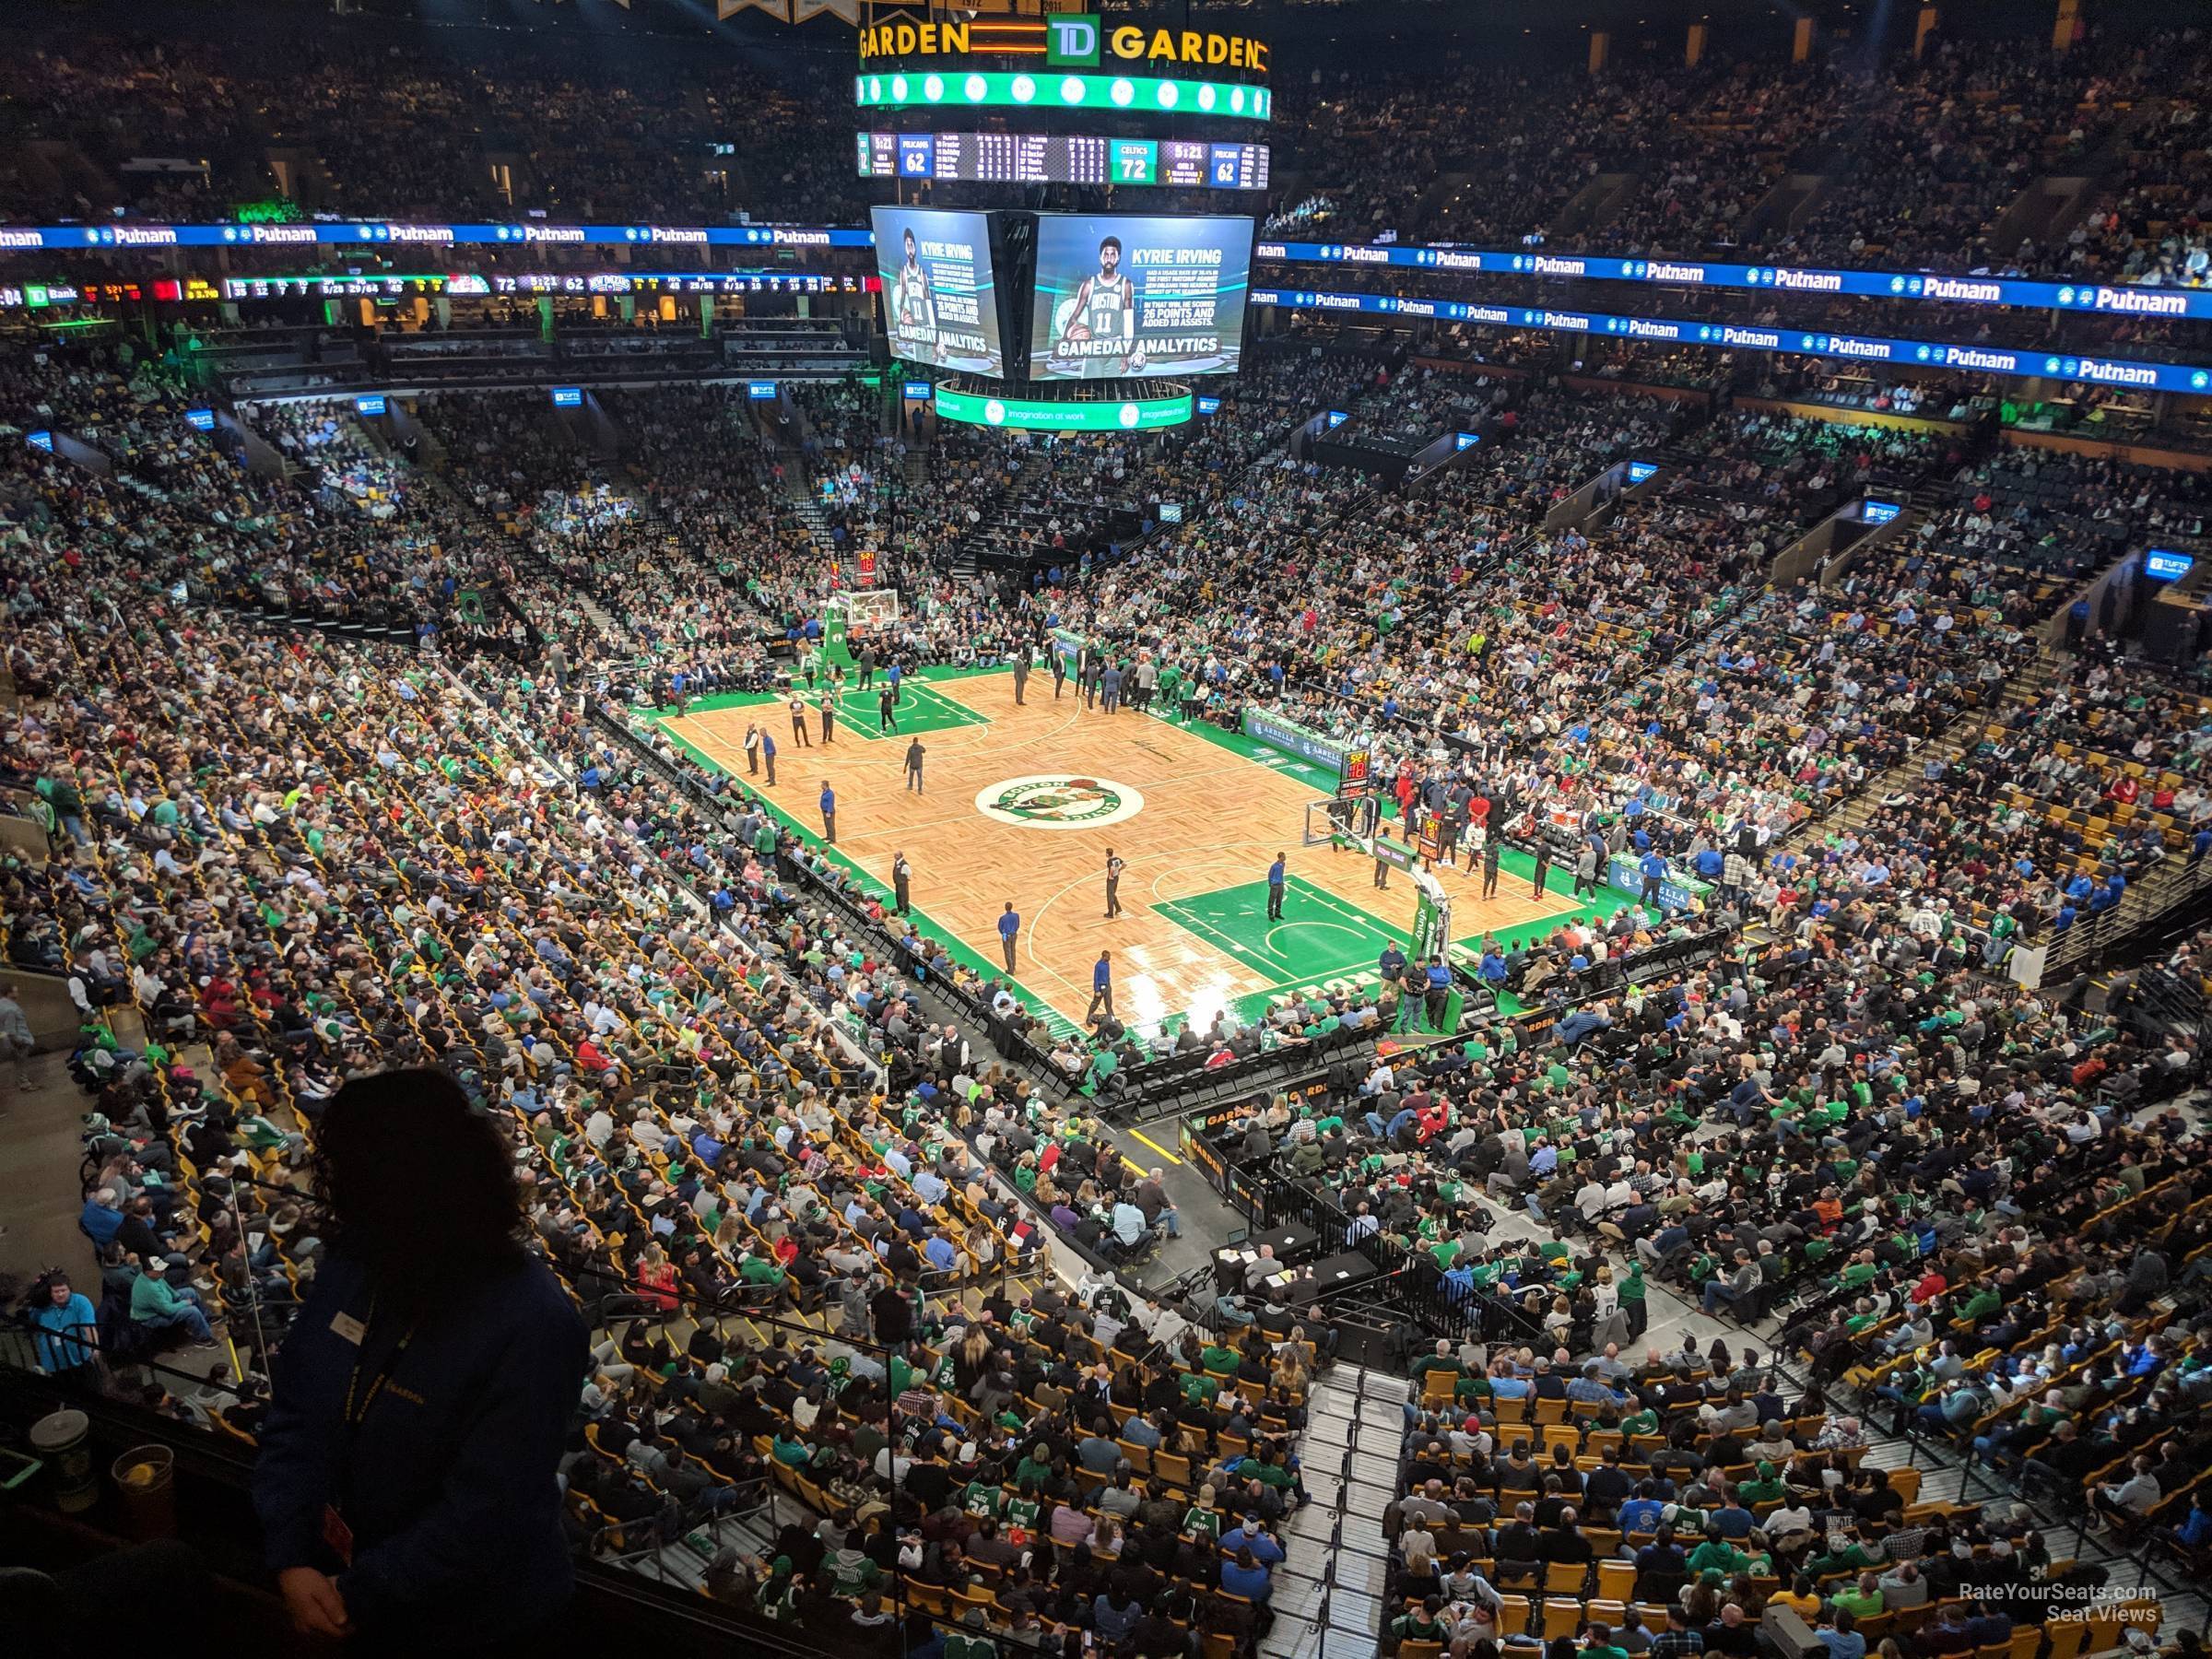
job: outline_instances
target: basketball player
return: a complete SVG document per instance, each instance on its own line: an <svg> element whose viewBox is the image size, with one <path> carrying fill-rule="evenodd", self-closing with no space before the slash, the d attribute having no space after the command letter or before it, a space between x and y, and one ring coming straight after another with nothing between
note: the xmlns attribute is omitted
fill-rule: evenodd
<svg viewBox="0 0 2212 1659"><path fill-rule="evenodd" d="M1123 908L1118 903L1118 884L1126 863L1110 846L1106 851L1104 870L1106 907L1103 919L1115 919Z"/></svg>
<svg viewBox="0 0 2212 1659"><path fill-rule="evenodd" d="M1067 348L1074 343L1100 339L1125 342L1118 366L1109 359L1084 358L1086 373L1095 365L1100 374L1134 373L1142 368L1143 349L1134 343L1134 294L1132 281L1120 271L1122 245L1118 237L1108 235L1099 247L1099 271L1078 287L1054 355L1070 355Z"/></svg>
<svg viewBox="0 0 2212 1659"><path fill-rule="evenodd" d="M913 230L909 227L902 235L903 259L892 285L891 312L897 332L933 331L936 324L927 272L919 265L917 241Z"/></svg>

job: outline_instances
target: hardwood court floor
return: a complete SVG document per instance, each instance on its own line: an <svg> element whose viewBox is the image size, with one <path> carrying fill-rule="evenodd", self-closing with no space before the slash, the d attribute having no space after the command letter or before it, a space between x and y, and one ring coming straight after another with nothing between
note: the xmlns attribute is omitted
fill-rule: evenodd
<svg viewBox="0 0 2212 1659"><path fill-rule="evenodd" d="M1371 976L1384 936L1408 937L1416 901L1411 878L1396 874L1387 893L1371 887L1372 861L1324 845L1301 846L1306 806L1322 792L1207 737L1147 713L1084 711L1071 690L1055 702L1049 673L1031 674L1025 708L1015 705L1009 672L929 682L928 693L971 709L981 722L924 731L924 794L901 787L907 736L876 735L874 720L840 726L834 744L793 749L787 718L772 708L721 707L663 722L687 746L753 787L765 780L746 775L741 738L749 720L766 717L780 744L778 786L759 793L818 842L823 828L817 803L826 781L838 797L836 853L887 889L894 856L903 850L913 870L912 899L924 935L957 939L964 956L1004 976L996 920L1009 900L1023 919L1015 978L1036 1004L1079 1022L1090 1000L1091 967L1102 948L1112 951L1116 1014L1143 1030L1182 1014L1204 1022L1232 1003L1250 1012L1284 989ZM979 792L1043 774L1092 780L1142 794L1141 809L1103 828L1044 828L994 819L978 807ZM1564 871L1541 902L1510 866L1493 900L1480 900L1478 877L1445 874L1458 939L1527 925L1582 908L1567 897ZM1280 851L1293 878L1282 923L1265 917L1265 869ZM1101 870L1109 846L1126 861L1118 919L1105 920Z"/></svg>

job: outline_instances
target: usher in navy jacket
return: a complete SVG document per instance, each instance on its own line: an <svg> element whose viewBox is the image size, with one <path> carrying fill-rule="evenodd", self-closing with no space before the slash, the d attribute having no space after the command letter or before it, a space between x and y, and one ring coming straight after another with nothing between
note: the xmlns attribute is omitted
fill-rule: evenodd
<svg viewBox="0 0 2212 1659"><path fill-rule="evenodd" d="M356 1628L444 1646L510 1634L555 1612L573 1588L556 1473L588 1360L587 1331L562 1287L542 1261L520 1253L513 1264L435 1287L418 1323L388 1306L376 1309L366 1273L334 1250L276 1360L274 1398L262 1433L253 1489L272 1571L307 1565L334 1574ZM325 1541L325 1506L335 1507L352 1535L352 1563L343 1566ZM345 1422L349 1383L359 1400L380 1371L388 1378L353 1430ZM347 1336L355 1321L367 1327L359 1343Z"/></svg>

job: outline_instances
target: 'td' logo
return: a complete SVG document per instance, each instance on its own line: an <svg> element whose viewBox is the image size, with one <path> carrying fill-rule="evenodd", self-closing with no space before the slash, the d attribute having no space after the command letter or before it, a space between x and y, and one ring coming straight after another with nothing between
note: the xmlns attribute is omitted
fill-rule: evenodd
<svg viewBox="0 0 2212 1659"><path fill-rule="evenodd" d="M1078 14L1046 17L1048 65L1056 66L1096 65L1100 63L1100 39L1099 18L1095 15Z"/></svg>

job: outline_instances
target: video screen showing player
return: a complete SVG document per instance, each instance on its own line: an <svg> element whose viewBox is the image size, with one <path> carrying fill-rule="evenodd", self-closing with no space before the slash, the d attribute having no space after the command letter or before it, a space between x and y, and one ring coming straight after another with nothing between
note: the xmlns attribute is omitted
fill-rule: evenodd
<svg viewBox="0 0 2212 1659"><path fill-rule="evenodd" d="M878 206L873 215L887 332L892 351L908 361L995 377L1006 372L986 214Z"/></svg>
<svg viewBox="0 0 2212 1659"><path fill-rule="evenodd" d="M1120 374L1142 373L1144 349L1135 339L1135 306L1133 283L1121 272L1122 244L1118 236L1108 235L1098 244L1098 270L1084 280L1075 295L1055 306L1053 356L1077 356L1069 347L1090 346L1082 355L1088 364L1110 365L1094 371ZM1097 346L1119 343L1118 359L1099 356Z"/></svg>
<svg viewBox="0 0 2212 1659"><path fill-rule="evenodd" d="M1230 373L1238 369L1248 290L1253 223L1248 218L1048 215L1039 216L1030 342L1030 378L1044 381Z"/></svg>
<svg viewBox="0 0 2212 1659"><path fill-rule="evenodd" d="M902 232L902 259L890 287L893 331L935 330L935 319L928 275L920 261L918 238L910 227Z"/></svg>

